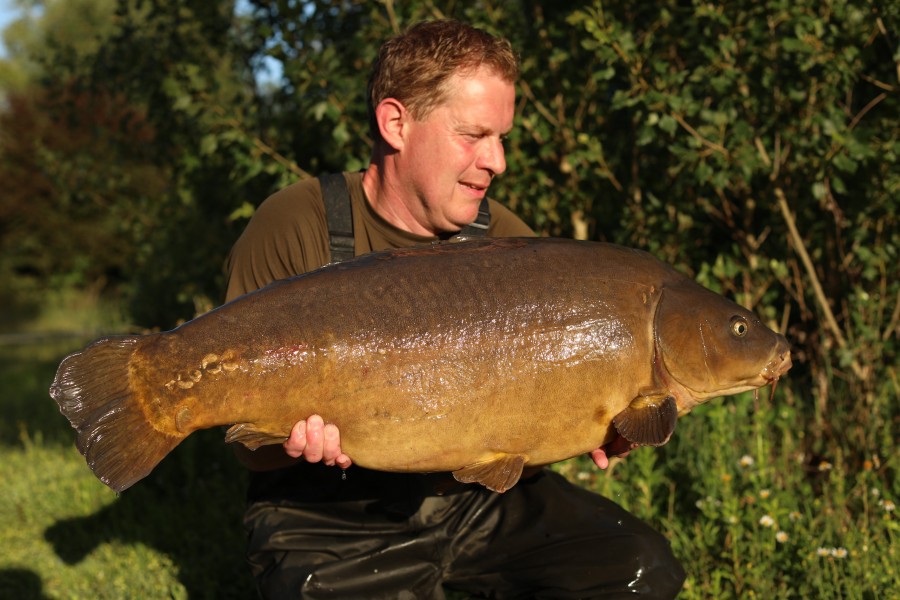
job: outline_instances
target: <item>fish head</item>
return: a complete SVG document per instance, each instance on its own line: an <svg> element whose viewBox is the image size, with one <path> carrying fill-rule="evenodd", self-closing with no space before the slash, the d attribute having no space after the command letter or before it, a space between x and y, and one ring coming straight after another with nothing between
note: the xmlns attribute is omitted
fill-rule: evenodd
<svg viewBox="0 0 900 600"><path fill-rule="evenodd" d="M764 325L754 313L727 299L687 279L683 284L664 287L655 315L656 369L662 380L681 392L675 394L680 415L709 399L755 389L773 383L791 367L790 346L786 338Z"/></svg>

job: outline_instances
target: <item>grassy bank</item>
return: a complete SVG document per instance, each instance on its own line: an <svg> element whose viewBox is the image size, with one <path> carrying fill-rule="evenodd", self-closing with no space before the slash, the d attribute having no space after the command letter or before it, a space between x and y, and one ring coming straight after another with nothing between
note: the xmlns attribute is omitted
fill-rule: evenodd
<svg viewBox="0 0 900 600"><path fill-rule="evenodd" d="M808 451L808 438L813 432L796 404L800 400L781 387L774 402L748 394L714 401L680 420L676 434L667 446L657 450L643 447L615 466L612 475L597 472L580 459L561 467L572 477L613 498L666 534L690 575L681 598L900 598L900 526L896 506L900 494L896 478L898 451L891 422L886 422L882 446L860 461L858 448L831 446L820 454ZM896 398L884 397L879 406L886 411ZM843 414L836 402L834 422L840 424Z"/></svg>
<svg viewBox="0 0 900 600"><path fill-rule="evenodd" d="M569 477L610 497L665 532L690 574L682 598L900 598L898 499L896 423L897 382L889 382L866 405L870 428L860 428L856 406L838 386L826 414L819 414L787 378L770 400L767 393L716 400L680 421L674 440L661 449L641 449L603 473L578 458L557 467ZM202 432L188 439L149 477L118 497L94 478L73 446L73 433L46 393L60 358L88 340L75 338L38 344L0 346L0 403L5 418L0 422L0 598L250 598L253 587L243 561L244 538L240 523L245 475L234 463L218 431Z"/></svg>
<svg viewBox="0 0 900 600"><path fill-rule="evenodd" d="M46 393L60 358L81 343L0 348L0 385L4 418L0 432L0 477L5 485L0 500L0 598L250 598L253 589L242 560L243 537L240 520L243 497L243 472L233 464L219 432L206 432L182 445L146 481L119 497L96 480L73 445L73 432Z"/></svg>
<svg viewBox="0 0 900 600"><path fill-rule="evenodd" d="M47 393L60 360L101 333L125 330L116 307L98 301L95 296L64 291L45 299L41 310L28 313L28 319L9 319L0 332L0 406L4 418L0 422L0 552L0 598L20 599L41 598L250 598L253 588L242 557L244 540L241 522L245 476L221 441L221 432L206 431L186 441L144 482L119 497L94 477L73 444L74 433Z"/></svg>

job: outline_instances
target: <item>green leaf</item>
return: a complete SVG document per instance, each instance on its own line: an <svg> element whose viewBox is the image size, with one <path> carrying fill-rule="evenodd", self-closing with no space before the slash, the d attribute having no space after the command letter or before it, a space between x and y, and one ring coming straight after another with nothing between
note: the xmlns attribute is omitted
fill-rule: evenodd
<svg viewBox="0 0 900 600"><path fill-rule="evenodd" d="M228 221L249 220L255 212L255 206L249 202L245 201L236 209L231 212L228 216Z"/></svg>
<svg viewBox="0 0 900 600"><path fill-rule="evenodd" d="M845 152L840 152L833 157L832 163L840 170L846 173L854 173L857 169L857 162L849 157Z"/></svg>
<svg viewBox="0 0 900 600"><path fill-rule="evenodd" d="M663 116L660 120L659 127L669 135L674 135L678 128L678 124L676 119L669 114Z"/></svg>
<svg viewBox="0 0 900 600"><path fill-rule="evenodd" d="M202 138L200 146L200 150L201 154L208 155L214 154L218 148L218 137L214 134L207 134Z"/></svg>

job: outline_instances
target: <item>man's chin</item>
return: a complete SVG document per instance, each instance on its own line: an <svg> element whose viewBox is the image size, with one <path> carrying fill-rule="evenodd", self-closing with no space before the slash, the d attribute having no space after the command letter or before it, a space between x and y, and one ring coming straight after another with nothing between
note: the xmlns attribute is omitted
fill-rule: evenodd
<svg viewBox="0 0 900 600"><path fill-rule="evenodd" d="M476 210L475 216L470 220L466 221L454 219L452 223L449 223L445 232L451 236L458 234L460 232L466 227L475 221L478 214Z"/></svg>

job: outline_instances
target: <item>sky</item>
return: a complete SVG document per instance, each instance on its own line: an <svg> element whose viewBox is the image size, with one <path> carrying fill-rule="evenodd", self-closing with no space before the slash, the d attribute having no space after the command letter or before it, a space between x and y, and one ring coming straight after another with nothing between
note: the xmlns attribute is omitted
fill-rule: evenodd
<svg viewBox="0 0 900 600"><path fill-rule="evenodd" d="M10 22L11 22L20 16L21 11L15 4L15 0L0 0L0 32L6 29ZM260 82L271 81L276 81L280 78L281 72L281 64L271 59L267 59L265 62L267 69L262 69L258 75ZM238 0L236 4L236 11L240 12L248 10L249 6L246 0ZM3 43L2 36L0 36L0 58L4 58L7 56L6 49Z"/></svg>
<svg viewBox="0 0 900 600"><path fill-rule="evenodd" d="M0 0L0 31L4 30L11 21L15 20L19 14L19 10L14 6L14 2L11 0ZM3 44L2 37L0 37L0 58L6 57L6 49Z"/></svg>

